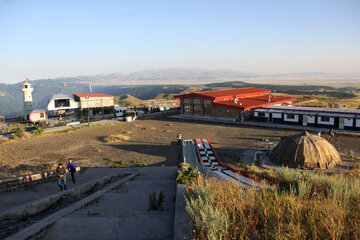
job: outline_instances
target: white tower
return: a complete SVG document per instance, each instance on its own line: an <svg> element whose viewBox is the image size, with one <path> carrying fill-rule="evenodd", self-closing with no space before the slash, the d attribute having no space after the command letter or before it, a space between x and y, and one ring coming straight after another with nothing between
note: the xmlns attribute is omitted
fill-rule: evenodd
<svg viewBox="0 0 360 240"><path fill-rule="evenodd" d="M30 83L28 82L28 78L26 78L26 82L23 84L23 88L21 89L24 94L24 119L27 120L29 119L29 116L31 112L33 109L33 104L32 106L33 101L32 96L33 88L32 88Z"/></svg>

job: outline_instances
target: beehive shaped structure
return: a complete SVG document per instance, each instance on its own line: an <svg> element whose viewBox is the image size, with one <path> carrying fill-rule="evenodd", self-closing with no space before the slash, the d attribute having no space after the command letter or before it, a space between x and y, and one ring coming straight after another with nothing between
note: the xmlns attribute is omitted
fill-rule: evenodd
<svg viewBox="0 0 360 240"><path fill-rule="evenodd" d="M329 142L325 139L316 135L311 134L305 131L304 133L297 135L283 137L277 146L273 150L271 154L271 160L275 163L286 166L295 168L316 169L316 168L323 169L328 169L334 167L342 162L341 158L338 152L334 146Z"/></svg>

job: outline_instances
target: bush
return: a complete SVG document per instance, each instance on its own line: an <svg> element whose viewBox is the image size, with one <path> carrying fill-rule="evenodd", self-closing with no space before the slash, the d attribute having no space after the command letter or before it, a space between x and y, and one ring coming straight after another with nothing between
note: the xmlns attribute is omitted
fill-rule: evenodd
<svg viewBox="0 0 360 240"><path fill-rule="evenodd" d="M20 127L17 127L15 130L14 136L18 138L20 138L24 137L24 131L25 133L24 128Z"/></svg>
<svg viewBox="0 0 360 240"><path fill-rule="evenodd" d="M177 183L180 184L188 184L192 183L196 180L198 173L198 168L196 167L194 168L189 166L191 165L187 163L182 163L180 164L180 168L177 172L175 178Z"/></svg>
<svg viewBox="0 0 360 240"><path fill-rule="evenodd" d="M66 121L58 121L56 124L56 126L65 126L66 125Z"/></svg>
<svg viewBox="0 0 360 240"><path fill-rule="evenodd" d="M109 143L114 143L124 141L126 141L130 139L130 137L122 134L118 134L116 135L111 135L104 138L104 142Z"/></svg>
<svg viewBox="0 0 360 240"><path fill-rule="evenodd" d="M297 179L301 179L303 175L302 176L301 171L293 169L289 169L288 167L280 167L282 168L277 168L275 172L279 180L279 181L284 182L290 183L296 181Z"/></svg>
<svg viewBox="0 0 360 240"><path fill-rule="evenodd" d="M44 129L42 127L38 127L35 133L37 135L42 135L40 134L44 133Z"/></svg>
<svg viewBox="0 0 360 240"><path fill-rule="evenodd" d="M147 166L148 164L143 162L139 160L137 160L129 162L120 160L121 161L115 161L115 159L111 158L106 159L106 160L109 166L113 168L118 168L135 167L140 167Z"/></svg>
<svg viewBox="0 0 360 240"><path fill-rule="evenodd" d="M97 121L101 120L101 119L98 113L96 114L95 115L95 121Z"/></svg>
<svg viewBox="0 0 360 240"><path fill-rule="evenodd" d="M86 121L83 115L81 115L80 119L80 123L85 123Z"/></svg>
<svg viewBox="0 0 360 240"><path fill-rule="evenodd" d="M154 193L149 193L149 210L159 211L163 211L163 204L166 196L164 192L165 191L160 191L157 199L156 196L156 191L152 192Z"/></svg>
<svg viewBox="0 0 360 240"><path fill-rule="evenodd" d="M250 189L245 189L228 182L223 182L213 179L205 180L204 184L198 187L192 186L193 190L186 195L187 211L191 219L193 226L194 239L320 239L360 239L360 197L355 180L348 179L348 185L355 184L352 190L346 186L343 191L335 190L336 195L349 195L348 201L343 197L326 197L326 187L311 196L314 186L311 175L308 180L298 180L300 185L307 184L300 187L302 194L298 195L296 191L280 192L276 189L261 189L257 191ZM329 180L331 185L336 184Z"/></svg>

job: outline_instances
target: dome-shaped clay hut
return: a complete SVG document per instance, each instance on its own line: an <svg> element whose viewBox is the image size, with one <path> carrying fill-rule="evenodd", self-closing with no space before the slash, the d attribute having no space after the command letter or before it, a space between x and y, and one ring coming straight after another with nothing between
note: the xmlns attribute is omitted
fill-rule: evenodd
<svg viewBox="0 0 360 240"><path fill-rule="evenodd" d="M334 146L325 139L316 135L310 134L305 131L304 133L297 135L285 137L284 136L281 140L273 150L271 154L271 160L275 163L289 167L300 168L312 169L316 168L325 169L332 168L341 163L341 158Z"/></svg>

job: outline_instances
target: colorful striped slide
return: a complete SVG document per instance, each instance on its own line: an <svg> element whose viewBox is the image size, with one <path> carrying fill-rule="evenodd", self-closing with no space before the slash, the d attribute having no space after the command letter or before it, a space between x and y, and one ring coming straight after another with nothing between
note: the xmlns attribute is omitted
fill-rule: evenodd
<svg viewBox="0 0 360 240"><path fill-rule="evenodd" d="M221 163L217 157L211 144L209 139L201 139L188 140L184 141L183 146L183 151L186 146L185 150L189 151L189 144L193 145L195 150L195 154L190 156L184 152L188 158L185 160L192 165L199 165L199 170L203 169L205 174L219 178L219 179L228 180L240 186L245 187L259 188L266 187L270 187L263 184L256 178L245 173L243 173ZM194 159L188 159L193 157L195 155L197 161L194 161Z"/></svg>

